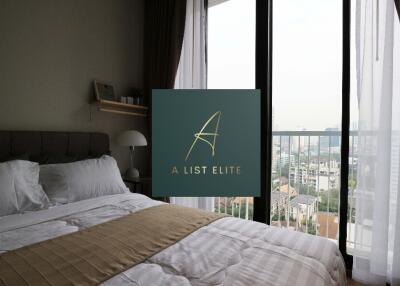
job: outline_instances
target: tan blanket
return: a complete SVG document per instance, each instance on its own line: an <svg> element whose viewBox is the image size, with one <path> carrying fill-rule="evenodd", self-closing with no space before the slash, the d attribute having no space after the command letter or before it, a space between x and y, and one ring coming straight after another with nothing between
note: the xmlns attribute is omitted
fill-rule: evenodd
<svg viewBox="0 0 400 286"><path fill-rule="evenodd" d="M0 285L96 285L132 267L182 239L196 230L224 216L223 215L174 205L161 205L148 208L115 220L91 227L87 229L38 243L8 252L0 255Z"/></svg>

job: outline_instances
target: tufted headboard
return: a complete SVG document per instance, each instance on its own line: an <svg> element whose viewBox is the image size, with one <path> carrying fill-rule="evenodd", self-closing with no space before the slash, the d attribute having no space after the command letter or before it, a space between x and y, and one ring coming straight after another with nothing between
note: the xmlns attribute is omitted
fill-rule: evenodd
<svg viewBox="0 0 400 286"><path fill-rule="evenodd" d="M106 133L86 132L59 132L37 131L0 131L0 162L16 159L29 160L42 164L71 162L91 158L99 157L106 154L110 154L109 137Z"/></svg>

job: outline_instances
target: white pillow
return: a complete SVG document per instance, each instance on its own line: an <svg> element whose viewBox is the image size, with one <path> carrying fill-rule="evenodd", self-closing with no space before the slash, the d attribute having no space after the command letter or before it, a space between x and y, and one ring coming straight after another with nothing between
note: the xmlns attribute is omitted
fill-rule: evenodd
<svg viewBox="0 0 400 286"><path fill-rule="evenodd" d="M123 181L115 159L106 155L96 159L90 159L71 163L42 165L40 167L40 181L51 201L55 203L68 203L101 196L124 193L129 192Z"/></svg>
<svg viewBox="0 0 400 286"><path fill-rule="evenodd" d="M13 161L9 161L1 164L2 182L9 185L6 181L12 182L12 188L17 204L17 210L12 213L19 212L36 210L48 207L49 202L48 198L39 184L39 173L40 169L38 163L21 160L15 160ZM3 198L3 189L2 191L2 200ZM3 183L1 183L2 189L3 187ZM8 180L4 177L8 177Z"/></svg>
<svg viewBox="0 0 400 286"><path fill-rule="evenodd" d="M13 174L15 181L15 188L19 210L20 211L29 211L42 209L47 208L49 204L49 200L42 187L39 183L39 176L40 168L38 163L29 161L18 160L8 162L13 170Z"/></svg>
<svg viewBox="0 0 400 286"><path fill-rule="evenodd" d="M4 216L18 212L18 206L15 191L14 181L10 173L8 165L2 162L0 165L0 216Z"/></svg>

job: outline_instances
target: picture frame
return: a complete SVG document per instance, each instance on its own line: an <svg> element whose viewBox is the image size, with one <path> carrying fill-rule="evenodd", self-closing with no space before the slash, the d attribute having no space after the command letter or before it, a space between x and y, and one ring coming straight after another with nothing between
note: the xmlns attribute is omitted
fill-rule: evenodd
<svg viewBox="0 0 400 286"><path fill-rule="evenodd" d="M97 101L101 100L116 101L117 101L117 98L114 85L111 83L103 81L98 80L94 80L94 84L95 96Z"/></svg>

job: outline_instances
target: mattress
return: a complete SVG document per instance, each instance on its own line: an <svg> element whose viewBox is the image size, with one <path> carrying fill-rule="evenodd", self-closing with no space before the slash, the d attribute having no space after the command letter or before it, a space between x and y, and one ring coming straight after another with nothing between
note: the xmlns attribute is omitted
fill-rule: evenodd
<svg viewBox="0 0 400 286"><path fill-rule="evenodd" d="M109 279L102 285L300 285L346 285L346 275L343 260L336 244L324 238L278 228L259 223L227 216L197 230L182 240L133 267ZM56 206L46 210L8 216L0 218L0 253L6 252L27 245L90 227L162 203L139 194L122 194L90 199L64 205Z"/></svg>

